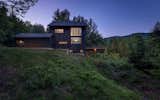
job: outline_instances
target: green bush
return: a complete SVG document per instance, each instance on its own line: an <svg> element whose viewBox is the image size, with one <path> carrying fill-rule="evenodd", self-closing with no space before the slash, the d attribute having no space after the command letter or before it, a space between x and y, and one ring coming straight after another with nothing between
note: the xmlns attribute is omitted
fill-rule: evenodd
<svg viewBox="0 0 160 100"><path fill-rule="evenodd" d="M16 70L15 74L16 74L12 79L8 80L7 81L7 82L12 83L12 88L8 90L11 94L8 94L8 97L12 98L14 100L21 99L26 100L30 99L37 100L51 100L55 99L57 100L61 99L74 100L86 100L90 99L97 100L136 100L140 99L140 96L132 91L131 91L124 87L120 86L115 82L105 77L100 73L97 70L94 64L91 59L86 58L77 56L70 56L60 51L53 51L33 50L17 49L1 48L0 51L0 66L5 66L4 68L8 68L10 67L15 69ZM116 63L121 66L121 61ZM115 66L112 62L111 65ZM4 77L8 77L6 76L4 75ZM17 90L16 92L14 91ZM2 67L0 69L1 70Z"/></svg>
<svg viewBox="0 0 160 100"><path fill-rule="evenodd" d="M141 72L134 68L133 65L129 63L127 58L123 57L120 57L119 54L113 53L109 55L101 54L95 55L94 54L93 59L92 59L96 66L98 71L103 75L110 78L111 79L113 79L119 81L125 81L131 83L138 81L138 77L139 79L141 75L139 74L145 74Z"/></svg>

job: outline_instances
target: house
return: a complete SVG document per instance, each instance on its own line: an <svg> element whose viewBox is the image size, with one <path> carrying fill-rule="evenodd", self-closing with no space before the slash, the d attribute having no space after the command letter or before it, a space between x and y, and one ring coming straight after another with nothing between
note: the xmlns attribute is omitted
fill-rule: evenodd
<svg viewBox="0 0 160 100"><path fill-rule="evenodd" d="M84 23L80 23L71 21L63 22L58 22L54 21L48 25L50 32L51 33L21 33L16 35L15 37L16 41L16 45L19 47L32 48L47 48L64 49L69 49L70 51L77 52L83 52L83 51L85 48L85 42L84 38L86 30L86 24Z"/></svg>

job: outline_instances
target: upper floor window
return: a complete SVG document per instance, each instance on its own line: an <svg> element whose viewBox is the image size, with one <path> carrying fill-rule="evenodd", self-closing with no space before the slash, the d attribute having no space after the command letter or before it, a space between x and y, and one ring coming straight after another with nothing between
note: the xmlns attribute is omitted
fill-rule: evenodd
<svg viewBox="0 0 160 100"><path fill-rule="evenodd" d="M64 29L55 29L55 31L54 29L55 33L64 33Z"/></svg>
<svg viewBox="0 0 160 100"><path fill-rule="evenodd" d="M82 28L78 28L77 26L77 28L73 27L72 29L71 27L71 36L81 36L82 34Z"/></svg>

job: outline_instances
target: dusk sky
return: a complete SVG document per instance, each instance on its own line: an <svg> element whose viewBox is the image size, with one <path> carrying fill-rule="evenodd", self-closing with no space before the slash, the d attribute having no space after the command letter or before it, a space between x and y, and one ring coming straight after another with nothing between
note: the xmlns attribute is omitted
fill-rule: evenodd
<svg viewBox="0 0 160 100"><path fill-rule="evenodd" d="M120 36L129 34L137 32L150 32L157 21L160 21L160 0L39 0L39 2L33 7L28 11L24 18L25 22L27 20L32 22L34 25L34 23L38 23L44 25L45 27L52 21L52 17L55 10L58 8L62 10L66 8L67 9L71 12L71 17L80 15L85 17L86 18L91 18L95 21L98 26L99 31L102 35L104 37L116 36Z"/></svg>

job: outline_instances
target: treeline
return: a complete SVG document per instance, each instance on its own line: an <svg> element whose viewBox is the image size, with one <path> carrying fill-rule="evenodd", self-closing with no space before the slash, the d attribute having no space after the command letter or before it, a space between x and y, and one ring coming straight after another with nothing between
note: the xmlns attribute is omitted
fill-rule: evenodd
<svg viewBox="0 0 160 100"><path fill-rule="evenodd" d="M28 9L34 5L37 1L38 0L19 0L21 1L17 0L9 0L7 1L0 1L0 23L1 21L0 28L0 44L2 45L11 46L15 44L13 44L14 39L15 38L13 38L15 34L19 33L28 32L28 33L31 32L38 33L45 32L45 30L43 26L44 25L36 24L32 25L29 21L25 22L19 18L21 17L26 13Z"/></svg>
<svg viewBox="0 0 160 100"><path fill-rule="evenodd" d="M139 33L133 34L129 36L119 37L106 38L105 40L106 50L109 55L115 54L115 53L122 57L124 57L128 58L128 61L136 67L136 68L141 70L148 74L152 75L156 77L160 78L159 76L160 70L160 24L158 21L154 27L153 31L150 33Z"/></svg>

